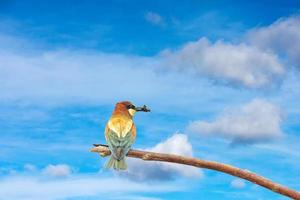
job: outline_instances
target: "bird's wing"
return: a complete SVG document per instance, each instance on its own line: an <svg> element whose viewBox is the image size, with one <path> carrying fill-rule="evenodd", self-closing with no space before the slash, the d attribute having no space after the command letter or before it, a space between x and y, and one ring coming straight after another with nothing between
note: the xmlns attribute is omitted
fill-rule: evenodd
<svg viewBox="0 0 300 200"><path fill-rule="evenodd" d="M136 130L135 126L131 120L131 126L129 130L127 126L123 126L127 130L128 130L126 134L122 134L124 130L120 130L118 127L122 127L122 125L121 125L114 123L108 123L105 130L105 134L106 140L111 151L112 151L112 155L116 157L118 159L122 159L128 152L135 139L136 135ZM117 127L116 127L112 128L112 124L116 125ZM118 137L121 136L124 135L124 137Z"/></svg>

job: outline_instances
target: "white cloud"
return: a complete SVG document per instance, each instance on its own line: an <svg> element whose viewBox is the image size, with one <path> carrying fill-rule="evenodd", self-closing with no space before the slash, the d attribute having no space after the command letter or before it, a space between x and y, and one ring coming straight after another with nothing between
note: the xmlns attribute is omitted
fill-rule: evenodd
<svg viewBox="0 0 300 200"><path fill-rule="evenodd" d="M106 53L99 51L95 51L64 49L51 51L42 49L36 49L25 45L21 47L16 47L12 50L7 48L0 43L0 81L1 79L0 89L1 93L0 98L1 106L5 103L12 104L17 104L25 107L28 105L57 106L74 104L95 105L111 105L120 100L130 100L138 104L159 104L163 104L162 108L168 110L168 106L175 106L184 104L188 105L195 99L189 98L183 98L179 99L178 96L191 95L195 95L194 91L200 87L195 84L193 79L189 80L184 76L174 73L160 73L155 69L159 69L161 64L158 58ZM20 118L29 119L26 108L24 113L17 113L18 115L13 115L10 111L6 113L1 112L0 117ZM47 118L44 114L33 110L29 115L35 115L36 117ZM183 89L178 89L179 84Z"/></svg>
<svg viewBox="0 0 300 200"><path fill-rule="evenodd" d="M231 187L238 189L241 189L245 187L245 185L246 185L244 180L240 179L236 179L232 180L231 184L230 182Z"/></svg>
<svg viewBox="0 0 300 200"><path fill-rule="evenodd" d="M44 170L44 174L49 176L56 177L66 177L70 175L71 175L72 171L70 167L71 166L65 165L67 164L63 164L53 165L51 164L47 166Z"/></svg>
<svg viewBox="0 0 300 200"><path fill-rule="evenodd" d="M0 199L21 200L36 200L43 199L47 200L60 199L67 199L77 197L97 197L105 195L105 199L121 199L117 197L131 195L131 197L135 197L135 193L148 192L167 192L181 190L183 189L171 183L167 185L163 184L149 185L145 183L137 183L122 179L114 178L108 178L100 177L95 174L91 175L81 176L76 176L64 179L47 179L29 176L20 176L1 178L0 181ZM147 195L143 198L147 199Z"/></svg>
<svg viewBox="0 0 300 200"><path fill-rule="evenodd" d="M263 51L255 47L243 43L239 44L232 44L219 41L212 43L207 38L202 38L195 42L191 42L187 44L182 48L176 51L172 52L168 50L163 51L161 55L165 62L165 65L169 68L181 71L187 71L195 74L204 76L207 75L217 80L221 80L251 88L258 88L272 85L274 79L280 78L284 73L285 71L277 56L269 52Z"/></svg>
<svg viewBox="0 0 300 200"><path fill-rule="evenodd" d="M288 57L288 63L300 68L300 16L293 16L288 18L282 18L270 25L265 27L256 28L250 31L247 35L247 39L250 44L258 47L266 51L271 51Z"/></svg>
<svg viewBox="0 0 300 200"><path fill-rule="evenodd" d="M163 25L164 23L164 19L158 14L154 12L147 12L145 15L145 19L152 24L157 25Z"/></svg>
<svg viewBox="0 0 300 200"><path fill-rule="evenodd" d="M192 102L190 101L199 101L198 98L186 98L186 96L206 96L195 92L201 87L201 93L211 93L213 86L205 80L201 80L189 79L184 75L176 73L159 73L157 69L161 69L158 57L146 57L116 54L102 53L98 51L77 51L73 50L51 51L40 50L33 52L24 47L24 52L15 52L5 49L1 49L1 42L0 44L0 78L1 82L0 87L0 102L12 104L18 104L24 106L28 105L57 106L75 104L94 105L111 105L120 100L130 100L138 104L147 104L155 106L160 109L170 110L169 106L173 106L172 110L178 109L179 104L183 109ZM24 120L29 120L28 115L40 116L42 120L48 117L34 110L30 113L26 114L27 110L25 108L23 113L17 112L17 115L11 114L16 112L14 108L13 110L5 113L1 112L0 118L24 118ZM208 83L211 88L207 88ZM228 90L224 88L223 91Z"/></svg>
<svg viewBox="0 0 300 200"><path fill-rule="evenodd" d="M137 159L132 159L128 158L128 165L129 167L127 172L125 172L129 177L138 180L167 180L175 178L181 176L191 178L198 178L202 176L202 171L199 169L194 167L178 164L161 162L145 161ZM169 138L165 141L162 142L147 150L157 152L163 153L167 153L192 157L193 153L192 147L188 140L187 136L183 134L175 134Z"/></svg>
<svg viewBox="0 0 300 200"><path fill-rule="evenodd" d="M187 132L192 132L203 135L214 136L220 136L232 139L234 143L248 143L268 141L282 136L283 134L281 130L282 114L280 108L273 104L263 99L255 99L250 102L242 106L236 108L232 108L228 110L218 117L215 121L209 122L200 120L198 121L191 122L187 128Z"/></svg>
<svg viewBox="0 0 300 200"><path fill-rule="evenodd" d="M204 37L198 41L188 43L182 48L176 51L163 51L162 56L147 57L117 54L104 53L100 51L92 51L65 49L51 51L35 48L35 44L29 41L0 33L0 41L8 41L8 45L0 42L0 89L1 93L0 100L6 102L39 103L55 105L74 103L105 104L117 101L121 99L129 99L136 102L155 101L172 103L178 100L177 105L189 101L195 101L196 91L204 91L206 86L201 86L205 81L197 79L187 80L186 75L177 73L177 71L189 71L201 77L209 77L220 82L230 83L251 88L259 88L272 85L286 73L275 51L269 51L262 47L257 45L260 41L259 32L263 32L267 36L266 30L271 32L281 24L298 24L298 18L291 18L286 21L282 20L269 27L253 30L251 35L253 40L245 39L244 43L236 44L220 41L213 43ZM158 74L155 70L164 68L166 64L168 69L174 69L174 73ZM298 27L285 25L291 34L295 28L295 44L297 44ZM298 45L293 46L285 44L285 48L292 49L291 55L298 55ZM194 98L177 98L190 95ZM155 13L148 12L148 16L155 16ZM267 42L267 46L272 42Z"/></svg>
<svg viewBox="0 0 300 200"><path fill-rule="evenodd" d="M268 26L253 29L247 32L247 33L240 43L234 43L219 41L212 43L207 38L202 38L195 42L189 42L180 49L176 51L165 50L161 54L168 68L186 72L188 71L201 76L209 76L215 80L232 83L249 88L260 88L274 85L282 78L288 68L292 66L300 68L300 15L280 19Z"/></svg>
<svg viewBox="0 0 300 200"><path fill-rule="evenodd" d="M83 102L96 103L106 103L122 99L127 99L143 101L143 99L150 98L156 96L162 96L167 87L166 79L158 78L153 70L152 66L156 66L155 60L141 57L127 56L95 52L77 51L68 50L64 51L54 51L50 52L46 51L36 52L28 54L6 51L0 49L0 78L1 82L0 87L1 93L0 100L11 102L21 100L27 102L41 102L50 104L79 103Z"/></svg>

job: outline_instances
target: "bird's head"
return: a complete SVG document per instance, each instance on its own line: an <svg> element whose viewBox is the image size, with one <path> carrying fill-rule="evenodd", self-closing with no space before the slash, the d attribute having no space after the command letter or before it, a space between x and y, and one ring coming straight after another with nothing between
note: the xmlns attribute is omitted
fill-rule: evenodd
<svg viewBox="0 0 300 200"><path fill-rule="evenodd" d="M115 110L119 110L124 112L128 112L131 117L133 117L136 112L150 112L150 109L147 108L146 105L142 106L143 107L138 107L132 104L131 102L127 101L124 101L117 103L115 109Z"/></svg>

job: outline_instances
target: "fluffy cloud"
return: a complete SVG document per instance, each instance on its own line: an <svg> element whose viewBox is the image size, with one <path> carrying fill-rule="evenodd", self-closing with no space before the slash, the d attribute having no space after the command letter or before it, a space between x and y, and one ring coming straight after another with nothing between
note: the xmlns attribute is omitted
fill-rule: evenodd
<svg viewBox="0 0 300 200"><path fill-rule="evenodd" d="M145 19L152 24L157 25L162 25L164 24L164 20L163 19L159 14L152 12L147 12L145 15Z"/></svg>
<svg viewBox="0 0 300 200"><path fill-rule="evenodd" d="M255 47L243 43L239 44L232 44L219 41L215 43L211 43L207 38L202 38L195 42L190 42L181 49L174 52L167 50L161 53L166 65L170 68L181 71L188 71L200 75L207 75L215 79L238 84L251 88L257 88L271 85L274 80L282 76L285 71L277 56L269 52L263 51Z"/></svg>
<svg viewBox="0 0 300 200"><path fill-rule="evenodd" d="M275 22L269 26L265 27L257 28L250 31L247 35L247 39L250 44L258 47L263 50L267 51L271 51L281 55L285 56L289 63L297 67L300 67L300 16L292 16L292 17L280 19Z"/></svg>
<svg viewBox="0 0 300 200"><path fill-rule="evenodd" d="M288 58L294 59L294 64L299 63L299 41L298 27L299 17L292 17L285 20L281 20L268 27L264 27L250 31L247 38L239 44L219 41L213 43L204 37L198 41L188 43L182 48L176 51L164 50L160 56L147 57L117 54L104 53L100 51L92 51L65 49L49 51L35 48L35 44L28 40L6 35L0 33L0 78L1 82L0 87L1 94L0 101L10 102L21 101L26 103L31 102L39 102L51 104L78 103L99 103L104 104L121 99L130 99L134 101L156 101L172 103L180 96L194 95L196 90L203 91L204 87L199 88L204 80L194 79L190 80L184 75L177 75L177 71L191 72L201 77L209 77L219 82L232 83L249 88L259 88L272 85L281 79L286 70L283 66L281 60L282 56L278 56L280 48L289 54ZM159 15L150 12L145 15L157 23L162 20ZM157 69L172 69L175 73L162 74L156 73ZM177 101L192 101L193 98L182 98Z"/></svg>
<svg viewBox="0 0 300 200"><path fill-rule="evenodd" d="M156 69L160 68L160 61L155 57L146 57L105 53L97 51L75 50L68 49L51 51L43 50L34 50L25 45L22 47L17 47L13 50L5 48L0 42L0 78L1 82L0 87L0 102L16 103L24 105L44 105L57 106L74 104L95 105L106 105L124 99L143 104L149 102L153 105L156 104L163 104L163 109L168 109L167 106L176 106L185 104L183 107L190 104L196 98L185 98L186 95L195 95L195 90L199 88L198 84L202 81L192 79L188 80L186 76L174 73L163 74L157 73ZM12 115L11 111L6 113L10 117L19 118L24 115ZM28 114L25 110L24 119L27 119ZM1 111L0 118L6 118ZM35 112L35 116L44 114ZM209 90L205 87L202 91Z"/></svg>
<svg viewBox="0 0 300 200"><path fill-rule="evenodd" d="M98 102L105 103L121 99L131 99L137 101L148 99L154 100L159 96L171 96L173 100L175 94L169 92L182 85L182 89L175 89L179 92L186 91L187 86L191 91L197 89L192 86L200 83L195 82L186 86L187 78L179 77L167 74L161 76L154 71L165 67L178 71L189 71L202 77L209 76L215 80L232 83L250 88L257 88L272 85L285 74L285 70L276 53L280 50L288 53L289 57L293 59L295 63L299 63L299 44L299 17L293 17L285 20L281 20L270 26L252 30L243 43L237 44L219 41L213 43L205 38L187 44L182 48L176 51L164 50L160 56L146 57L117 54L110 54L97 51L58 50L54 51L36 50L33 43L24 39L4 35L0 33L0 41L8 41L9 44L0 43L0 80L4 84L0 84L1 95L0 99L11 102L20 100L28 102L41 101L54 104L58 102L61 104L67 102ZM162 19L158 14L149 12L145 15L154 22L160 23Z"/></svg>
<svg viewBox="0 0 300 200"><path fill-rule="evenodd" d="M198 177L202 177L202 171L194 167L177 164L171 163L144 161L136 159L132 159L128 158L128 164L129 168L127 173L126 171L126 175L133 179L138 180L167 180L172 179L179 176L190 177L188 178ZM168 153L186 156L192 157L193 155L192 147L188 140L187 136L183 134L174 134L173 136L151 148L146 150L153 151L163 153Z"/></svg>
<svg viewBox="0 0 300 200"><path fill-rule="evenodd" d="M46 51L25 53L7 51L0 46L0 79L3 84L0 84L1 95L0 100L7 101L11 101L20 100L28 102L40 102L54 104L75 103L86 102L93 103L98 102L105 103L121 99L127 99L140 100L155 96L162 96L165 89L163 85L169 85L165 83L166 79L158 78L150 66L155 66L154 60L142 57L126 56L111 54L106 54L99 52L74 51L70 50L62 51ZM143 66L142 68L137 66Z"/></svg>
<svg viewBox="0 0 300 200"><path fill-rule="evenodd" d="M38 177L26 176L20 176L0 178L0 199L21 200L37 200L42 199L47 200L77 198L81 197L84 198L99 198L99 194L101 196L105 195L105 199L134 199L138 197L133 193L146 192L167 192L181 190L178 186L169 183L168 185L158 184L149 186L148 184L142 183L137 183L122 179L100 177L95 174L91 176L87 175L83 176L79 175L64 179L47 179ZM147 195L143 197L147 200ZM127 194L131 198L127 198Z"/></svg>
<svg viewBox="0 0 300 200"><path fill-rule="evenodd" d="M189 124L187 131L192 132L199 134L213 136L220 136L232 139L233 143L247 143L262 142L271 140L282 136L283 134L280 127L282 120L282 114L280 108L273 104L263 99L255 99L245 105L236 108L232 108L226 111L221 115L214 121L209 122L205 121L195 121Z"/></svg>
<svg viewBox="0 0 300 200"><path fill-rule="evenodd" d="M241 189L245 187L245 185L246 185L244 180L240 179L236 179L232 180L231 184L230 182L231 187L238 189Z"/></svg>
<svg viewBox="0 0 300 200"><path fill-rule="evenodd" d="M57 165L48 165L44 170L44 174L49 175L47 176L58 177L66 177L70 175L71 175L72 171L70 167L71 166L69 166L65 164L59 164Z"/></svg>
<svg viewBox="0 0 300 200"><path fill-rule="evenodd" d="M288 66L293 66L300 67L300 16L292 16L292 17L280 19L268 26L253 29L247 32L246 36L238 44L220 41L213 43L206 38L202 38L195 42L190 42L177 51L164 50L161 54L166 66L172 69L191 72L197 75L205 76L209 76L215 80L223 80L223 82L235 83L237 85L241 85L248 88L260 88L276 84L278 80L282 78L285 73Z"/></svg>

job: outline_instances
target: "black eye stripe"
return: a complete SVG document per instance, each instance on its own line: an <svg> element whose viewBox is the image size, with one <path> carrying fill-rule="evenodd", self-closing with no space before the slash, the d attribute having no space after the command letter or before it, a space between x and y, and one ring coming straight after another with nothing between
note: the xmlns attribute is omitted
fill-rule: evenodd
<svg viewBox="0 0 300 200"><path fill-rule="evenodd" d="M133 105L129 105L128 104L127 109L134 109L136 107Z"/></svg>

